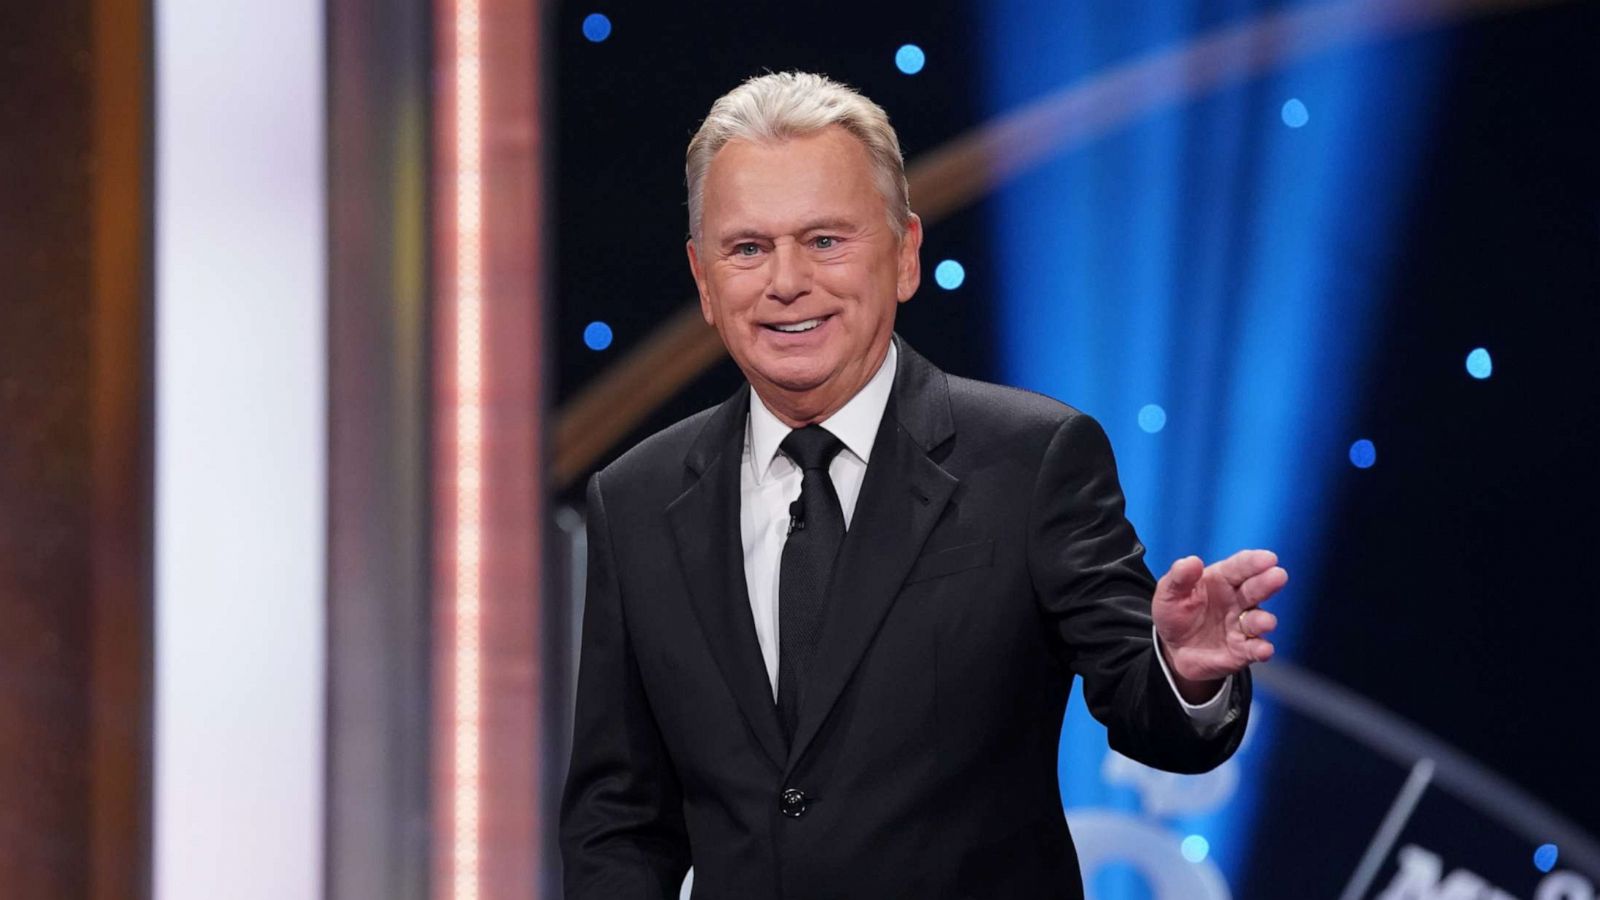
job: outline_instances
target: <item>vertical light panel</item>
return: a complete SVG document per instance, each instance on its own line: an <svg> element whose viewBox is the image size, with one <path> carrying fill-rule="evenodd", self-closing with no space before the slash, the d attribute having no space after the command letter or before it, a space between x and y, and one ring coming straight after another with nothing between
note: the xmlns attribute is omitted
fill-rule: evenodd
<svg viewBox="0 0 1600 900"><path fill-rule="evenodd" d="M452 763L450 804L452 856L449 897L474 900L480 896L481 833L482 670L481 663L482 538L483 332L482 88L481 11L478 0L460 0L456 13L453 70L455 108L454 243L456 266L452 303L455 314L455 403L447 413L455 439L453 608L454 620L450 638L454 654L451 727Z"/></svg>
<svg viewBox="0 0 1600 900"><path fill-rule="evenodd" d="M539 259L538 25L534 0L443 0L435 8L439 94L435 104L435 362L436 506L436 689L435 896L451 900L526 897L538 892L544 842L538 819L541 806L540 560L542 508Z"/></svg>
<svg viewBox="0 0 1600 900"><path fill-rule="evenodd" d="M156 4L156 700L154 896L159 900L281 900L322 894L325 504L324 7L315 0L162 0Z"/></svg>

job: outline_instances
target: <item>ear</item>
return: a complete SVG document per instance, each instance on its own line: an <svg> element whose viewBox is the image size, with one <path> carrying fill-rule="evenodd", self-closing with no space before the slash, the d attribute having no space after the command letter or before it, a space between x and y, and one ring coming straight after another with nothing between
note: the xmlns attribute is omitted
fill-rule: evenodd
<svg viewBox="0 0 1600 900"><path fill-rule="evenodd" d="M710 301L705 271L698 255L694 239L691 237L686 243L686 252L693 277L696 283L703 319L711 326L716 327L714 312Z"/></svg>
<svg viewBox="0 0 1600 900"><path fill-rule="evenodd" d="M915 293L920 285L921 272L920 265L920 249L923 238L923 231L920 218L913 213L908 216L904 234L900 241L897 280L897 300L902 303L910 299Z"/></svg>

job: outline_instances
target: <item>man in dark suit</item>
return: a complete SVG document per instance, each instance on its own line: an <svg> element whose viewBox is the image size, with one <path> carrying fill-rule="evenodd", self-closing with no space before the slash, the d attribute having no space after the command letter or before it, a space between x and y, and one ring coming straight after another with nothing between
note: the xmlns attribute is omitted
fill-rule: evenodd
<svg viewBox="0 0 1600 900"><path fill-rule="evenodd" d="M822 76L784 73L752 79L717 102L689 147L690 261L705 314L750 382L731 399L652 436L594 477L589 486L589 573L572 760L561 825L568 898L671 898L692 863L696 898L1081 897L1082 886L1055 779L1059 728L1074 674L1117 751L1158 768L1192 773L1218 766L1240 743L1249 705L1248 664L1270 657L1274 615L1256 608L1287 581L1270 551L1243 551L1213 565L1182 558L1156 584L1128 521L1107 437L1089 416L1036 394L945 375L893 334L894 311L919 287L921 224L908 207L899 146L881 108Z"/></svg>

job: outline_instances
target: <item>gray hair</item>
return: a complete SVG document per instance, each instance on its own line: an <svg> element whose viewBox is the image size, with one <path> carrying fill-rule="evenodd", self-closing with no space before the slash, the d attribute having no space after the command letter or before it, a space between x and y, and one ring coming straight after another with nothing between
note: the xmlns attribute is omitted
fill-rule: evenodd
<svg viewBox="0 0 1600 900"><path fill-rule="evenodd" d="M690 234L697 244L701 236L704 183L712 159L729 141L776 142L810 134L837 124L861 141L869 153L877 186L886 203L889 222L896 235L903 237L910 214L907 183L899 141L884 109L854 89L821 75L801 72L781 72L752 77L717 100L689 143L686 158L686 173Z"/></svg>

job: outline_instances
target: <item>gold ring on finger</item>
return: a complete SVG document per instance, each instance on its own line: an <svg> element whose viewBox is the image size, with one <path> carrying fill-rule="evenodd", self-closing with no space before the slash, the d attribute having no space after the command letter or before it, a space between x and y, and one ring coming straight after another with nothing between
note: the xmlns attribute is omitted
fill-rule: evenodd
<svg viewBox="0 0 1600 900"><path fill-rule="evenodd" d="M1250 610L1247 609L1240 612L1238 619L1241 632L1248 638L1258 638L1259 634L1250 630L1246 627L1244 617Z"/></svg>

